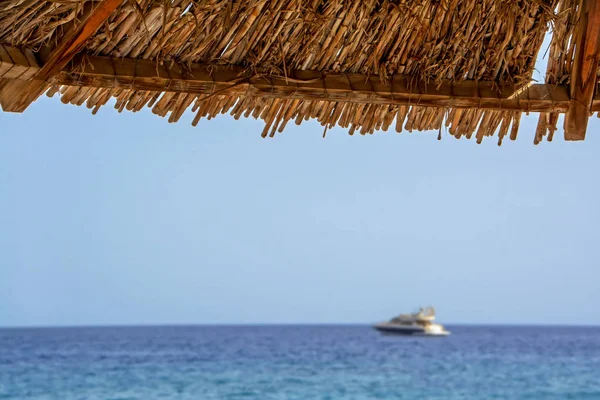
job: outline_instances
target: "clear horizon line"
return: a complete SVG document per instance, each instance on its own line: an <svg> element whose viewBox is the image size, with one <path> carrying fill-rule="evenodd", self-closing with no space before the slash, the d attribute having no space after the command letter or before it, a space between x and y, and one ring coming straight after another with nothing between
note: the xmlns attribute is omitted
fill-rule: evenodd
<svg viewBox="0 0 600 400"><path fill-rule="evenodd" d="M214 322L203 322L199 323L119 323L113 324L109 323L103 324L74 324L42 325L16 325L6 326L0 325L0 330L19 329L56 329L99 328L125 328L148 327L258 327L299 326L320 326L325 327L329 326L333 327L338 326L363 326L368 327L374 325L374 322ZM444 326L487 327L571 327L594 328L600 327L600 323L587 324L577 323L562 323L558 322L542 323L517 323L487 322L480 323L470 322L442 322Z"/></svg>

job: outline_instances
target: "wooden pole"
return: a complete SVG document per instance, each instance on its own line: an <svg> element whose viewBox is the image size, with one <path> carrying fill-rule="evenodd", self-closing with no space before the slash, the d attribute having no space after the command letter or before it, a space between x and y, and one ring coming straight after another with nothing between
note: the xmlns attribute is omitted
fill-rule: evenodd
<svg viewBox="0 0 600 400"><path fill-rule="evenodd" d="M600 0L580 0L580 17L576 37L576 47L570 85L570 91L571 103L565 116L564 127L565 140L584 140L590 115L592 110L592 104L598 79L597 74L600 52Z"/></svg>

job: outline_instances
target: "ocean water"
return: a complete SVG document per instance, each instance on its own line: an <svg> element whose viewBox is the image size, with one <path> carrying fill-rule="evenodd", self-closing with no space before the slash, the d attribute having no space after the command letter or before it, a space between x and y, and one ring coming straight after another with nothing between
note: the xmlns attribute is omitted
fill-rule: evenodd
<svg viewBox="0 0 600 400"><path fill-rule="evenodd" d="M238 327L179 326L159 327L0 329L0 399L365 399L600 399L600 328L566 327L495 327L449 326L453 334L447 338L383 337L367 326L246 326Z"/></svg>

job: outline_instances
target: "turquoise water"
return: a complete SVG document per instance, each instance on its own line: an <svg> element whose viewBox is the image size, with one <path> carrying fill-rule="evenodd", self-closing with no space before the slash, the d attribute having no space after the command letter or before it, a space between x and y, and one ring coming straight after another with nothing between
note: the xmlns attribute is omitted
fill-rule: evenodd
<svg viewBox="0 0 600 400"><path fill-rule="evenodd" d="M446 338L410 338L384 337L366 326L293 326L221 327L164 327L17 329L0 329L0 399L347 399L600 399L600 328L552 327L449 327L454 333Z"/></svg>

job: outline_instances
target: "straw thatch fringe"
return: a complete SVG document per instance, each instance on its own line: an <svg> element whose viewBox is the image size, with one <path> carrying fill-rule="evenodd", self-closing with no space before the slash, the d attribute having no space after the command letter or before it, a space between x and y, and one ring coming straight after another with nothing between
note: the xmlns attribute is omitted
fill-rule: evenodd
<svg viewBox="0 0 600 400"><path fill-rule="evenodd" d="M580 17L579 0L564 0L559 3L557 10L557 17L552 25L553 34L549 49L549 54L545 80L546 83L555 84L563 84L570 83L570 79L573 63L575 47L575 42L574 38L576 25ZM546 135L548 141L552 141L554 133L557 129L557 124L559 115L556 113L540 113L539 120L534 139L534 144L539 144Z"/></svg>
<svg viewBox="0 0 600 400"><path fill-rule="evenodd" d="M158 63L173 61L184 65L196 62L220 65L237 65L283 76L292 69L375 74L386 80L394 74L404 74L435 84L446 78L453 81L472 80L525 83L530 81L536 58L548 26L553 22L555 33L551 48L547 82L555 83L568 79L575 0L479 0L475 1L439 0L124 0L122 6L88 42L84 51L89 54L154 60ZM447 129L455 138L475 136L477 142L497 133L500 145L507 134L515 140L521 113L509 111L464 110L452 108L425 108L417 104L406 106L369 105L328 101L258 98L220 94L199 96L185 93L160 93L122 89L95 89L63 86L51 88L49 95L60 94L62 102L86 106L96 112L113 97L118 110L138 111L149 106L154 113L175 122L189 109L196 113L193 123L228 112L235 118L252 116L266 121L262 137L272 137L291 121L298 124L307 119L316 119L326 130L339 125L351 133L370 134L377 130L415 131ZM6 0L0 4L0 43L37 48L54 43L70 21L77 19L86 0ZM537 142L556 124L556 116L543 114L536 137Z"/></svg>

